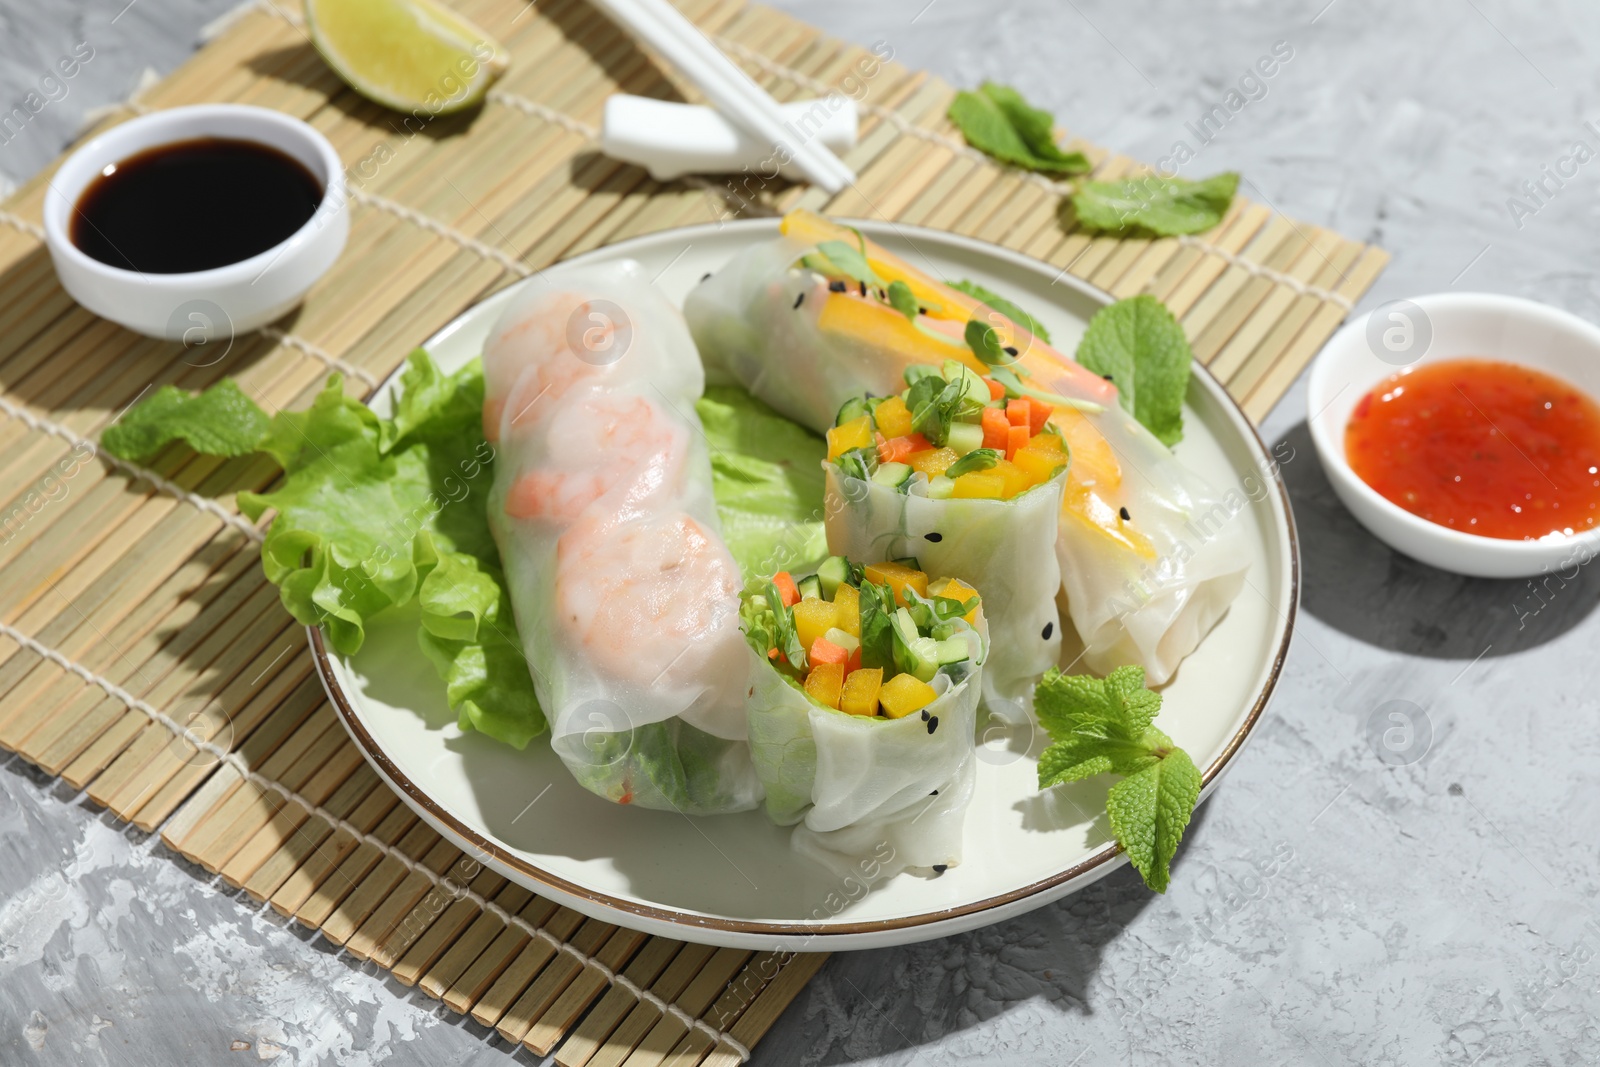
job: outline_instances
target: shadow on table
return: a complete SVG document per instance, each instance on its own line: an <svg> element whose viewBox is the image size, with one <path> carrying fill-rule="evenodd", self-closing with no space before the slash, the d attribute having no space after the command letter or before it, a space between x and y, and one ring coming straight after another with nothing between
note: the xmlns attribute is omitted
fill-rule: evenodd
<svg viewBox="0 0 1600 1067"><path fill-rule="evenodd" d="M988 1037L982 1046L967 1047L961 1033L1029 1003L1039 1005L1036 1012L1090 1015L1105 1011L1139 1011L1125 994L1095 988L1103 954L1156 898L1131 867L1124 866L1101 880L1047 906L1006 921L952 937L892 949L837 953L761 1042L773 1063L799 1062L800 1056L789 1049L806 1049L805 1063L844 1064L937 1044L953 1058L990 1062L994 1051ZM1179 965L1175 945L1150 944L1151 973ZM1201 833L1208 809L1203 805L1195 814L1186 836ZM1181 848L1173 864L1175 885L1186 854Z"/></svg>
<svg viewBox="0 0 1600 1067"><path fill-rule="evenodd" d="M1303 609L1312 616L1367 644L1412 655L1469 661L1483 655L1502 656L1538 646L1562 636L1589 616L1596 606L1595 579L1586 573L1550 574L1537 581L1470 578L1439 570L1394 551L1363 528L1337 498L1318 459L1306 424L1301 422L1280 439L1293 449L1293 458L1280 468L1293 505L1301 551Z"/></svg>

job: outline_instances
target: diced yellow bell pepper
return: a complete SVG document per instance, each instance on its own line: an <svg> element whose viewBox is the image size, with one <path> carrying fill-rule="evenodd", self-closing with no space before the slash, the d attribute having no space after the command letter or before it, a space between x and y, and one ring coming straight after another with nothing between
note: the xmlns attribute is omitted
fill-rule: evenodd
<svg viewBox="0 0 1600 1067"><path fill-rule="evenodd" d="M945 359L957 359L981 374L988 370L961 338L938 336L917 327L901 313L886 304L845 293L829 292L818 318L816 327L821 333L879 349L873 359L898 359L899 365L881 366L882 371L893 369L897 381L907 366L926 364L937 366Z"/></svg>
<svg viewBox="0 0 1600 1067"><path fill-rule="evenodd" d="M1024 471L1011 461L1002 459L998 461L990 473L998 475L1003 481L1002 499L1010 499L1029 488L1033 483L1029 477Z"/></svg>
<svg viewBox="0 0 1600 1067"><path fill-rule="evenodd" d="M954 479L953 497L958 498L991 499L1000 499L1004 498L1005 482L1001 475L991 469L963 474Z"/></svg>
<svg viewBox="0 0 1600 1067"><path fill-rule="evenodd" d="M827 630L837 625L835 604L813 597L808 597L801 600L793 609L795 625L802 648L809 650L818 637L822 637Z"/></svg>
<svg viewBox="0 0 1600 1067"><path fill-rule="evenodd" d="M882 682L882 668L857 668L845 678L838 706L840 710L852 715L874 717L878 711L878 697Z"/></svg>
<svg viewBox="0 0 1600 1067"><path fill-rule="evenodd" d="M827 434L830 461L853 449L872 447L874 443L872 419L864 415L838 426L828 429Z"/></svg>
<svg viewBox="0 0 1600 1067"><path fill-rule="evenodd" d="M947 447L920 451L908 456L902 461L931 478L942 474L961 457L952 449Z"/></svg>
<svg viewBox="0 0 1600 1067"><path fill-rule="evenodd" d="M894 676L879 689L878 698L884 714L889 718L898 719L918 711L932 703L937 697L936 690L907 672Z"/></svg>
<svg viewBox="0 0 1600 1067"><path fill-rule="evenodd" d="M1060 439L1051 434L1040 434L1033 437L1028 444L1013 456L1012 462L1028 476L1031 486L1045 483L1061 468L1068 465L1068 457L1061 447Z"/></svg>
<svg viewBox="0 0 1600 1067"><path fill-rule="evenodd" d="M965 602L972 597L978 595L978 591L961 580L953 578L941 578L930 585L930 595L952 599ZM978 608L972 610L962 617L970 624L975 625Z"/></svg>
<svg viewBox="0 0 1600 1067"><path fill-rule="evenodd" d="M859 601L859 590L854 586L842 582L835 593L832 603L835 610L835 626L859 640L860 636Z"/></svg>
<svg viewBox="0 0 1600 1067"><path fill-rule="evenodd" d="M1064 494L1062 515L1064 519L1072 520L1147 559L1154 559L1156 554L1153 544L1129 523L1122 520L1118 511L1093 490L1075 482L1069 477Z"/></svg>
<svg viewBox="0 0 1600 1067"><path fill-rule="evenodd" d="M804 685L805 690L811 697L829 708L838 709L840 705L841 693L844 682L844 665L839 663L822 663L814 666L807 675Z"/></svg>
<svg viewBox="0 0 1600 1067"><path fill-rule="evenodd" d="M865 565L864 574L867 580L879 585L888 584L899 603L909 604L903 592L908 587L913 588L920 596L927 597L929 579L927 574L898 563L886 562Z"/></svg>
<svg viewBox="0 0 1600 1067"><path fill-rule="evenodd" d="M879 431L887 438L892 438L912 434L912 413L900 396L890 396L880 403L873 414Z"/></svg>
<svg viewBox="0 0 1600 1067"><path fill-rule="evenodd" d="M1109 490L1119 488L1121 481L1121 468L1109 443L1081 412L1069 407L1059 407L1052 413L1051 422L1061 433L1072 458L1069 479L1084 485Z"/></svg>

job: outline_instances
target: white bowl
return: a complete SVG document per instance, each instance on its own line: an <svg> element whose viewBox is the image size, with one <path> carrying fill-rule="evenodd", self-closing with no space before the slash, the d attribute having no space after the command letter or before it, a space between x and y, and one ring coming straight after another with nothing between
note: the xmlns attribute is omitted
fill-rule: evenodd
<svg viewBox="0 0 1600 1067"><path fill-rule="evenodd" d="M1308 392L1308 422L1313 441L1333 487L1344 504L1370 532L1400 552L1441 569L1485 578L1522 578L1576 567L1600 555L1600 530L1571 536L1553 535L1534 541L1514 541L1465 533L1422 519L1384 498L1355 474L1345 456L1344 435L1354 405L1381 381L1409 365L1459 358L1480 358L1526 365L1566 380L1593 398L1600 398L1600 328L1566 312L1530 300L1494 294L1447 293L1388 303L1347 324L1328 342L1311 371Z"/></svg>
<svg viewBox="0 0 1600 1067"><path fill-rule="evenodd" d="M286 313L336 260L345 245L349 227L343 165L328 139L300 120L269 109L235 104L202 104L154 112L126 122L90 140L71 155L51 178L42 213L48 246L62 287L84 308L135 331L154 337L193 343L225 338L263 325ZM301 162L324 187L324 198L310 219L287 240L255 256L223 267L187 273L149 274L115 267L91 258L71 242L68 222L85 188L106 167L155 146L208 136L254 141L276 148Z"/></svg>

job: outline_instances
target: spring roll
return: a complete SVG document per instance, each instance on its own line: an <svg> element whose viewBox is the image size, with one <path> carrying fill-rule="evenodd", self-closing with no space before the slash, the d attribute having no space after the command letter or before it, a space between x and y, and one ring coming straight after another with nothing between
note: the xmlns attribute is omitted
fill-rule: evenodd
<svg viewBox="0 0 1600 1067"><path fill-rule="evenodd" d="M653 285L639 263L628 261L563 273L559 282L537 282L504 312L485 348L485 433L498 452L488 518L504 564L519 633L557 754L581 785L609 800L693 815L753 809L762 798L747 742L745 705L750 669L740 625L740 572L719 533L705 443L693 406L703 387L701 365L681 315Z"/></svg>
<svg viewBox="0 0 1600 1067"><path fill-rule="evenodd" d="M974 783L976 712L989 640L978 593L955 579L930 580L927 573L893 561L859 567L836 555L799 583L782 571L771 581L752 583L744 600L744 627L754 674L749 706L750 739L756 767L766 789L766 811L778 824L797 826L791 842L797 851L839 871L859 870L860 861L871 856L881 877L909 868L940 868L960 863L962 826Z"/></svg>
<svg viewBox="0 0 1600 1067"><path fill-rule="evenodd" d="M799 209L784 218L779 239L751 247L688 294L684 310L709 374L734 378L766 403L821 433L834 424L843 405L863 395L885 396L902 390L908 368L960 363L999 386L1006 401L1038 401L1051 407L1049 422L1067 446L1071 461L1065 479L1055 552L1071 621L1086 647L1080 662L1102 673L1126 664L1142 665L1152 684L1164 683L1222 615L1242 587L1248 560L1242 541L1245 532L1222 497L1119 406L1117 388L1058 351L1012 318L922 272L853 230ZM974 321L990 328L994 349L982 360L965 337ZM1007 439L1006 458L1028 441Z"/></svg>
<svg viewBox="0 0 1600 1067"><path fill-rule="evenodd" d="M1068 459L1064 442L1046 423L1044 405L1018 405L1019 422L1027 420L1027 444L1005 458L1010 425L993 406L987 382L958 362L947 360L940 371L920 365L907 369L911 382L901 394L846 402L828 433L829 451L824 512L829 551L856 559L915 557L928 572L956 576L982 591L984 612L993 641L983 672L983 702L987 710L1015 721L1031 707L1035 681L1060 659L1061 637L1056 595L1061 580L1054 545Z"/></svg>

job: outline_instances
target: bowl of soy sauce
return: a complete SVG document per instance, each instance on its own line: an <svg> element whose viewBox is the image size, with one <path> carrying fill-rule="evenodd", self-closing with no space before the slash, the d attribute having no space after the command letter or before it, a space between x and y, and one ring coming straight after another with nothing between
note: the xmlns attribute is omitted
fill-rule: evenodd
<svg viewBox="0 0 1600 1067"><path fill-rule="evenodd" d="M75 151L52 178L43 209L47 243L61 284L84 308L137 332L194 346L228 338L274 321L296 305L343 251L349 228L343 167L331 143L305 122L269 109L231 103L178 107L138 117L97 136Z"/></svg>

